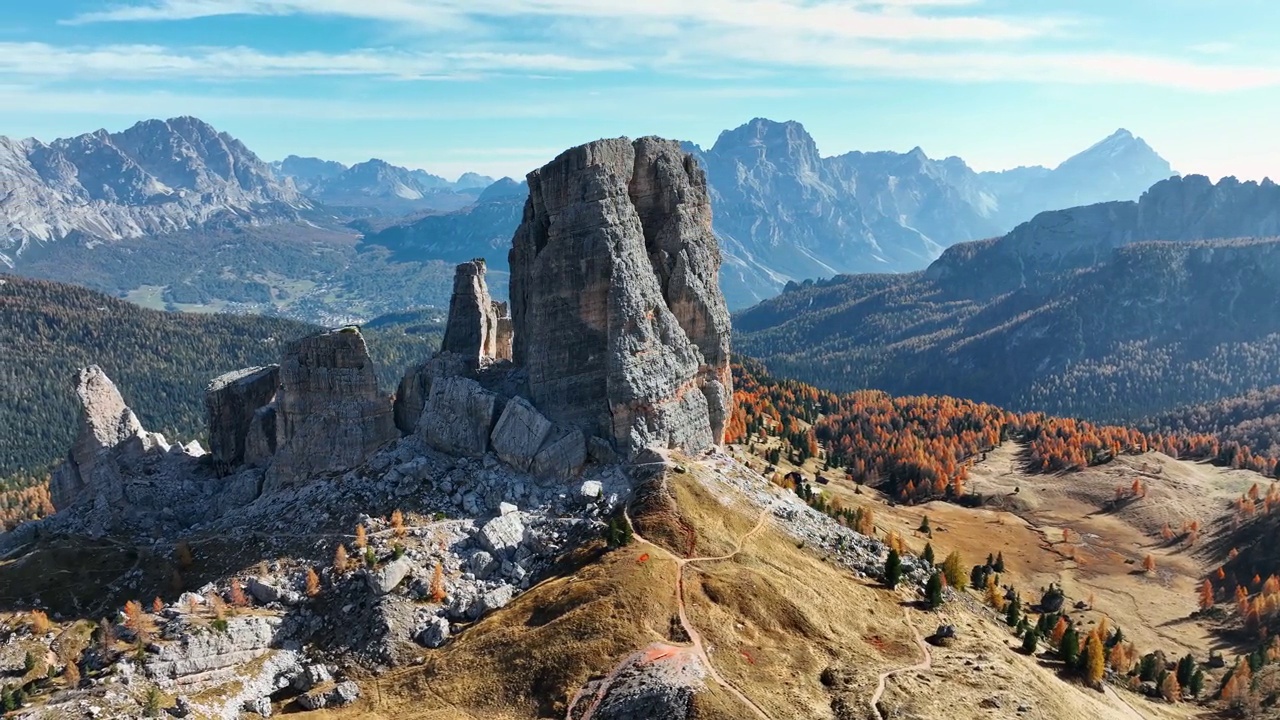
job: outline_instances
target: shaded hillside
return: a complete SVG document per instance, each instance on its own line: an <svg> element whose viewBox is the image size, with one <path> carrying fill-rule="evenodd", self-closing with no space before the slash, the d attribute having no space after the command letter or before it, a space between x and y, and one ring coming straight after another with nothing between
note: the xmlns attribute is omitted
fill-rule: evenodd
<svg viewBox="0 0 1280 720"><path fill-rule="evenodd" d="M1198 232L1250 237L1279 231L1280 194L1274 185L1225 181L1216 186L1195 177L1158 184L1138 203L1114 203L1043 214L1003 238L954 246L924 272L904 275L850 276L792 286L783 295L735 316L739 350L764 360L773 372L837 390L876 388L896 394L946 394L990 402L1010 408L1102 420L1130 420L1280 382L1280 240L1136 242L1166 236L1174 240L1197 240Z"/></svg>
<svg viewBox="0 0 1280 720"><path fill-rule="evenodd" d="M1272 386L1237 396L1187 407L1144 421L1142 425L1159 431L1190 432L1214 434L1224 442L1233 442L1248 446L1260 453L1280 458L1280 386Z"/></svg>
<svg viewBox="0 0 1280 720"><path fill-rule="evenodd" d="M226 371L278 361L285 342L320 331L318 327L284 319L255 316L205 315L158 312L71 285L2 276L0 287L0 325L6 329L5 343L0 344L0 421L0 476L40 469L62 456L73 440L80 412L74 395L72 378L81 367L98 363L110 374L147 427L182 440L202 437L206 420L202 392L210 379ZM426 357L438 343L439 328L431 319L410 315L400 321L381 323L367 334L371 353L379 365L380 383L390 393L405 367Z"/></svg>

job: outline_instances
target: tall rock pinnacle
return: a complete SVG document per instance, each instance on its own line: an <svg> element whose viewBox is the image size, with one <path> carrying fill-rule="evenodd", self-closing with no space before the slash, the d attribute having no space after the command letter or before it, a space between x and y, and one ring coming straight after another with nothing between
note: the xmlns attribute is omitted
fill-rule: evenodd
<svg viewBox="0 0 1280 720"><path fill-rule="evenodd" d="M458 353L472 362L478 362L480 358L495 357L498 338L498 320L495 306L489 295L485 279L486 265L482 258L457 265L447 325L441 347L442 351Z"/></svg>
<svg viewBox="0 0 1280 720"><path fill-rule="evenodd" d="M530 195L510 255L514 361L528 370L529 391L535 406L553 421L575 425L633 452L650 444L696 451L721 442L731 393L729 369L729 316L718 285L719 249L713 233L705 173L675 141L654 138L622 139L601 140L567 151L529 177Z"/></svg>

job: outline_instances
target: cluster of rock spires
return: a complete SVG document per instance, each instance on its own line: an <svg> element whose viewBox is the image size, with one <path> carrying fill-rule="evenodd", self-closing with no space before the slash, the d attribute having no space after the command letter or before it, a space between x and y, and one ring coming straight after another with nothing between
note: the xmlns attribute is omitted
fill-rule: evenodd
<svg viewBox="0 0 1280 720"><path fill-rule="evenodd" d="M358 328L346 328L292 342L278 366L242 369L215 379L206 390L210 454L195 444L173 448L160 436L146 432L100 367L82 371L77 389L85 410L80 435L51 488L56 509L93 507L96 533L130 526L191 527L277 490L315 476L352 470L399 435L414 435L432 449L455 456L480 458L490 452L516 469L543 478L573 478L590 459L606 464L653 446L697 452L721 442L732 393L729 366L729 316L716 279L721 261L712 226L706 179L695 159L671 140L602 140L568 151L529 177L530 193L511 253L511 308L490 298L483 259L459 264L441 352L406 373L393 400L380 393L373 364Z"/></svg>

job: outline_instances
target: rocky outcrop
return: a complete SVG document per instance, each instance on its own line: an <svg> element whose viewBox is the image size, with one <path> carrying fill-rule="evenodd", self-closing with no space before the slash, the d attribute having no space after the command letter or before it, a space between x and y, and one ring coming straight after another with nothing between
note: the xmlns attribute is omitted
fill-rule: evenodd
<svg viewBox="0 0 1280 720"><path fill-rule="evenodd" d="M153 439L146 433L137 417L125 403L116 386L99 366L93 365L80 371L77 380L76 393L82 407L80 429L68 457L52 478L50 490L52 502L59 510L70 505L83 493L86 484L91 481L98 462L106 453L129 439L136 438L146 444L154 443Z"/></svg>
<svg viewBox="0 0 1280 720"><path fill-rule="evenodd" d="M247 437L254 431L256 412L272 401L279 384L279 366L249 368L225 374L213 380L206 390L205 401L208 418L210 451L215 461L225 468L236 467L245 461ZM260 453L260 449L255 447L253 455Z"/></svg>
<svg viewBox="0 0 1280 720"><path fill-rule="evenodd" d="M394 402L394 417L396 426L404 434L412 433L416 428L425 408L430 394L432 382L435 378L445 377L464 376L468 373L468 365L463 355L442 351L426 362L407 371L400 383Z"/></svg>
<svg viewBox="0 0 1280 720"><path fill-rule="evenodd" d="M494 302L490 298L485 279L486 265L482 258L457 265L447 325L441 347L442 352L452 352L463 356L467 361L478 365L482 359L494 357L498 333Z"/></svg>
<svg viewBox="0 0 1280 720"><path fill-rule="evenodd" d="M287 349L280 367L280 387L276 402L276 425L277 451L268 475L273 486L297 480L319 472L340 471L355 467L377 448L395 437L392 403L379 391L375 369L362 336L354 327L297 340Z"/></svg>
<svg viewBox="0 0 1280 720"><path fill-rule="evenodd" d="M651 444L696 451L721 441L729 396L728 355L729 321L716 281L721 260L711 224L706 178L695 159L672 141L646 138L603 140L572 149L529 176L530 196L510 254L514 361L526 369L532 403L551 420L608 439L623 450L634 451Z"/></svg>
<svg viewBox="0 0 1280 720"><path fill-rule="evenodd" d="M486 390L476 381L462 377L445 377L433 381L426 409L419 424L419 430L426 443L437 450L455 455L476 457L484 455L489 450L489 439L498 407L498 395Z"/></svg>
<svg viewBox="0 0 1280 720"><path fill-rule="evenodd" d="M527 471L552 430L552 423L540 413L524 398L514 398L506 404L491 437L493 449L500 459L517 469Z"/></svg>

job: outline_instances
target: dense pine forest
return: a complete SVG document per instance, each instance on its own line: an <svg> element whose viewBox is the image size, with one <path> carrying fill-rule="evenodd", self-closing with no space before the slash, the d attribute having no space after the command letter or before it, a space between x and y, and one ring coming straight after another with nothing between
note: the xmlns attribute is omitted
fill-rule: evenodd
<svg viewBox="0 0 1280 720"><path fill-rule="evenodd" d="M1008 409L1127 424L1190 404L1209 403L1280 382L1280 240L1140 243L1105 251L1089 266L1041 267L1037 275L1015 266L984 270L965 265L965 252L977 253L991 243L972 243L951 248L946 257L957 268L902 275L849 276L792 286L783 295L734 316L735 349L765 362L771 372L839 392L871 388L899 395L948 395L992 403Z"/></svg>
<svg viewBox="0 0 1280 720"><path fill-rule="evenodd" d="M0 478L8 478L0 488L12 490L38 482L50 465L68 451L78 426L79 408L75 395L76 371L89 364L99 364L115 382L146 428L176 440L204 439L204 389L210 379L231 369L277 362L287 342L322 330L314 326L275 317L168 313L150 310L80 287L0 275L0 324L7 333L0 349ZM365 332L385 392L392 393L405 367L428 356L438 345L441 328L436 312L407 313L370 323ZM9 495L0 504L0 514L17 501ZM22 500L23 508L40 502L38 496Z"/></svg>

